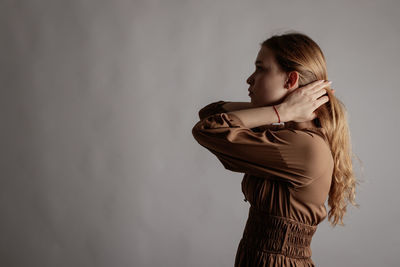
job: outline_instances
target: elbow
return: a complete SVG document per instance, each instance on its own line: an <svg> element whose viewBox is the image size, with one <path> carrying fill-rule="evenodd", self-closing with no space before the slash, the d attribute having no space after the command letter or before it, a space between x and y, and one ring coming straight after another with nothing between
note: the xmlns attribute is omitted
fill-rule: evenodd
<svg viewBox="0 0 400 267"><path fill-rule="evenodd" d="M197 131L196 126L196 125L192 128L191 133L192 131L192 136L197 140L198 129Z"/></svg>
<svg viewBox="0 0 400 267"><path fill-rule="evenodd" d="M200 144L203 144L201 136L202 136L199 129L199 123L195 123L197 124L192 128L192 135L196 141Z"/></svg>
<svg viewBox="0 0 400 267"><path fill-rule="evenodd" d="M202 146L208 149L213 149L214 147L214 142L210 136L209 136L201 130L201 122L198 122L192 129L192 135L197 142Z"/></svg>

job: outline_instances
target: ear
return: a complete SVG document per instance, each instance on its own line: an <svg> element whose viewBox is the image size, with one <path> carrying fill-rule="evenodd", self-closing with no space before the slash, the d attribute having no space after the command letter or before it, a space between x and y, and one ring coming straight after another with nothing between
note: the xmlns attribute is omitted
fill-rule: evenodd
<svg viewBox="0 0 400 267"><path fill-rule="evenodd" d="M298 88L299 73L296 71L292 71L287 74L287 76L286 81L284 87L288 89L294 89Z"/></svg>

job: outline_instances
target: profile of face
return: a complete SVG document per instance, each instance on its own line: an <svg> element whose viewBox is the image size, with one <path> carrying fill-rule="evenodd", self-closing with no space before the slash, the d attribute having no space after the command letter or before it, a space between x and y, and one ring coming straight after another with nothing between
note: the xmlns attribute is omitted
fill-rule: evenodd
<svg viewBox="0 0 400 267"><path fill-rule="evenodd" d="M281 70L274 58L271 50L267 46L262 46L257 56L255 63L255 71L248 78L246 82L250 85L248 89L252 104L257 107L274 105L281 103L286 95L294 89L298 87L298 74L294 72L290 72L290 76ZM291 83L288 85L288 80Z"/></svg>

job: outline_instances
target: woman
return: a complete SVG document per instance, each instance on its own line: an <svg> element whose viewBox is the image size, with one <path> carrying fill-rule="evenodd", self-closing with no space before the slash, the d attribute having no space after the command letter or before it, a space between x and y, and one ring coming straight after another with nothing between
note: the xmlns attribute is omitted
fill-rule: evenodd
<svg viewBox="0 0 400 267"><path fill-rule="evenodd" d="M353 175L349 130L344 106L334 95L327 78L325 58L319 46L309 37L300 33L288 33L281 35L275 35L263 42L255 63L257 70L247 79L251 103L241 102L217 101L206 106L199 111L200 121L192 128L192 133L197 142L215 155L227 170L243 173L242 190L246 200L250 203L248 219L235 257L235 266L314 266L310 244L318 224L326 218L327 212L324 203L329 195L329 220L334 227L340 220L342 226L348 200L357 207L355 200L355 187L358 182ZM272 123L285 123L279 125Z"/></svg>

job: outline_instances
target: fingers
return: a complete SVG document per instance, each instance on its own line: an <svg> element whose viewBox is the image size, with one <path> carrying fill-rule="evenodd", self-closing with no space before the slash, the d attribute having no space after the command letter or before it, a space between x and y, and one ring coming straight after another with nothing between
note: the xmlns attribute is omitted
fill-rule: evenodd
<svg viewBox="0 0 400 267"><path fill-rule="evenodd" d="M327 90L325 87L329 86L332 82L330 81L321 80L317 80L301 88L306 95L310 95L315 101L314 100L315 109L316 109L322 105L330 100L329 96L327 96ZM334 94L335 90L331 88L328 89Z"/></svg>
<svg viewBox="0 0 400 267"><path fill-rule="evenodd" d="M312 95L314 94L323 88L331 84L331 81L320 80L316 80L316 81L310 83L306 85L299 88L305 95Z"/></svg>
<svg viewBox="0 0 400 267"><path fill-rule="evenodd" d="M305 93L309 93L313 88L317 87L325 82L323 81L325 80L317 80L315 81L310 83L299 88L305 92Z"/></svg>
<svg viewBox="0 0 400 267"><path fill-rule="evenodd" d="M308 90L311 95L316 93L317 92L318 92L325 87L331 84L333 82L329 81L326 81L322 80L323 82L316 83L314 86L309 89Z"/></svg>
<svg viewBox="0 0 400 267"><path fill-rule="evenodd" d="M327 96L323 96L319 98L314 102L316 107L315 109L316 109L325 103L329 101L329 97Z"/></svg>
<svg viewBox="0 0 400 267"><path fill-rule="evenodd" d="M316 84L316 85L308 90L307 94L311 96L312 96L313 99L316 99L323 95L325 95L327 92L325 88L326 87L328 86L333 82L329 81L324 81L324 82ZM332 89L328 89L333 91L331 92L334 93L334 90Z"/></svg>
<svg viewBox="0 0 400 267"><path fill-rule="evenodd" d="M322 88L323 89L320 89L316 92L311 95L314 100L320 98L322 96L327 94L327 93L326 89Z"/></svg>
<svg viewBox="0 0 400 267"><path fill-rule="evenodd" d="M312 82L304 87L304 90L308 91L311 90L311 91L316 88L320 88L327 85L325 84L328 83L324 80L317 80L313 82Z"/></svg>

